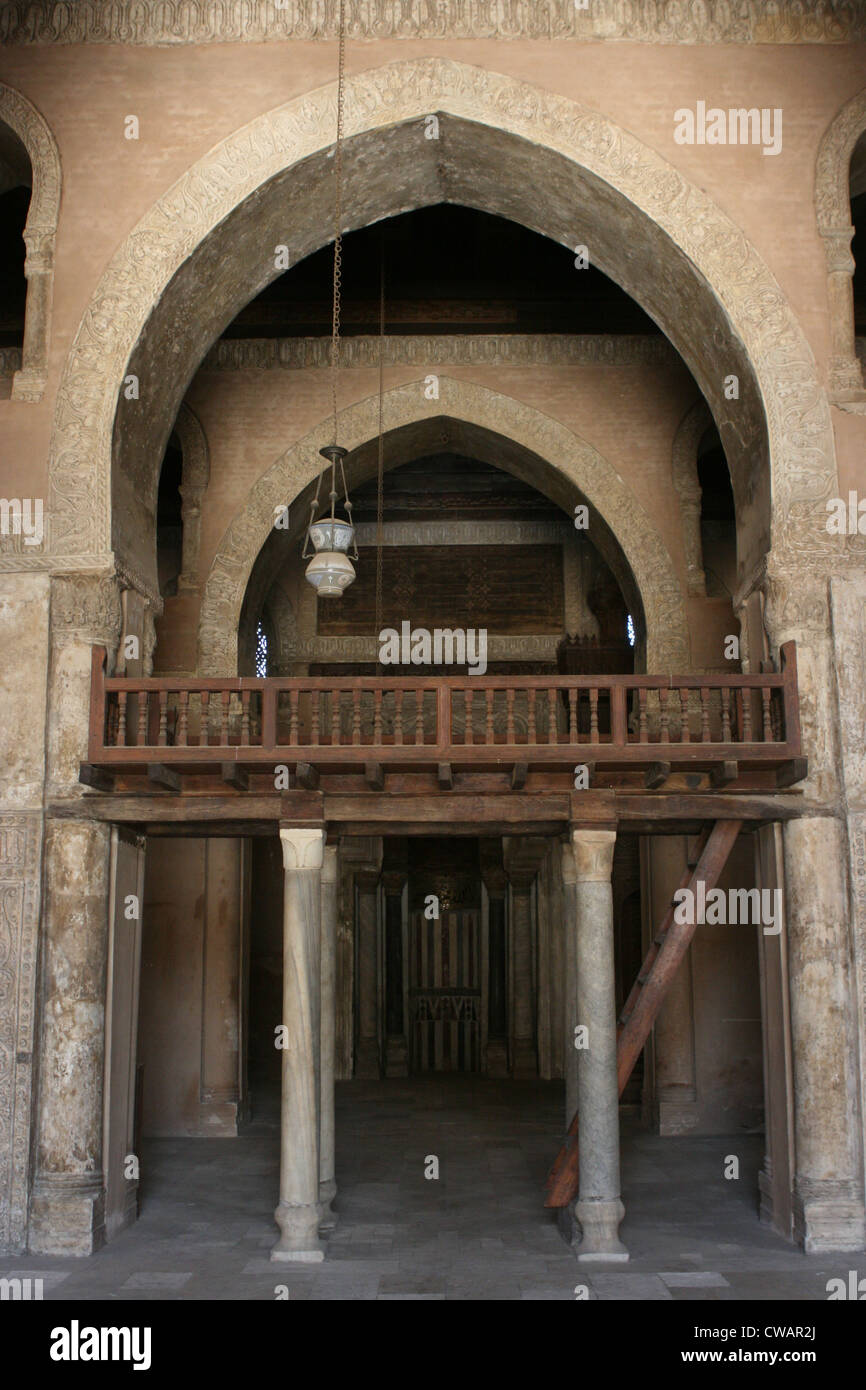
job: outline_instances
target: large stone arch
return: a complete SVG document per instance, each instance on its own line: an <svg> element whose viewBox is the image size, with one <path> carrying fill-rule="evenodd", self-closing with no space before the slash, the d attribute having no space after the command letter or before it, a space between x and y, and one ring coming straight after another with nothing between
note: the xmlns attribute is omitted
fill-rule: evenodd
<svg viewBox="0 0 866 1390"><path fill-rule="evenodd" d="M518 447L528 462L527 478L568 510L576 491L590 503L590 535L618 565L605 538L610 533L633 577L646 628L647 664L654 672L684 670L689 667L689 642L684 596L670 556L655 527L614 468L596 449L557 420L513 398L469 382L440 375L438 400L427 400L423 378L386 392L383 399L383 428L390 435L424 421L443 421L470 428L473 452L485 451L484 434L497 442L496 461L511 472L522 467L509 458L508 444ZM273 532L275 509L288 503L301 531L307 511L294 504L302 492L313 484L322 464L317 451L330 440L331 421L326 419L279 457L251 490L244 508L227 529L214 558L204 592L199 625L198 671L203 675L229 675L237 672L237 635L245 595L257 557ZM343 410L339 418L339 439L349 451L367 450L366 474L373 475L380 406L376 395ZM411 457L412 442L409 436L407 457ZM391 466L402 459L391 456Z"/></svg>
<svg viewBox="0 0 866 1390"><path fill-rule="evenodd" d="M835 487L835 458L829 412L812 353L780 287L742 232L711 200L663 158L605 116L529 83L443 58L414 58L360 73L345 84L345 228L357 227L413 207L444 201L460 202L511 218L564 244L589 243L597 264L641 303L666 332L693 373L713 413L732 471L743 579L753 578L769 546L803 563L828 551L823 501ZM153 560L147 550L156 492L154 475L181 399L208 346L244 303L276 276L271 244L290 238L296 260L325 241L332 203L331 134L335 128L335 83L262 115L205 154L145 215L113 257L80 324L59 389L51 454L50 548L56 564L69 568L111 564L145 592L154 593ZM138 403L124 400L120 387L128 370L147 378ZM440 141L425 140L425 115L439 114ZM731 372L740 378L738 401L725 400L723 382Z"/></svg>
<svg viewBox="0 0 866 1390"><path fill-rule="evenodd" d="M27 282L25 329L21 367L13 379L12 398L18 400L39 401L45 388L52 294L54 247L59 211L61 188L61 168L57 144L45 119L32 103L15 90L0 83L0 118L16 135L27 151L32 171L32 192L23 236L26 248L25 275Z"/></svg>
<svg viewBox="0 0 866 1390"><path fill-rule="evenodd" d="M829 384L833 397L841 403L866 401L861 368L855 349L852 285L854 265L851 249L852 235L849 179L852 155L860 137L866 132L866 87L841 109L825 133L818 151L815 178L815 203L818 228L823 241L827 258L831 345Z"/></svg>

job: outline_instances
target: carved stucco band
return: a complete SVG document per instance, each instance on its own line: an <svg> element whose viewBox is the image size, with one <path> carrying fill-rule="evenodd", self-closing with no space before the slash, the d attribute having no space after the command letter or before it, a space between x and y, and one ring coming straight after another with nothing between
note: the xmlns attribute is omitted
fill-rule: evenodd
<svg viewBox="0 0 866 1390"><path fill-rule="evenodd" d="M827 260L832 354L829 369L829 386L835 397L842 401L866 401L861 367L856 355L854 337L853 281L854 263L850 248L854 230L851 221L849 174L852 154L859 138L866 130L866 88L845 105L831 124L820 145L816 163L815 199L818 228L824 241Z"/></svg>
<svg viewBox="0 0 866 1390"><path fill-rule="evenodd" d="M810 348L777 282L742 232L710 199L660 156L610 120L570 100L499 74L438 57L398 61L346 81L345 137L418 119L432 110L500 130L578 163L662 229L727 313L734 339L742 343L753 364L768 422L774 508L774 541L801 561L839 550L825 530L823 501L835 488L835 453L827 405ZM50 459L50 546L67 568L84 567L84 558L110 552L110 480L113 420L125 367L154 306L173 276L199 243L241 203L277 173L330 145L336 87L332 84L257 118L210 151L148 212L115 254L92 298L67 359L58 397ZM698 381L712 395L712 381Z"/></svg>
<svg viewBox="0 0 866 1390"><path fill-rule="evenodd" d="M611 529L634 576L643 604L646 624L648 668L657 672L689 669L689 643L684 598L669 554L655 527L609 462L594 448L556 420L512 398L477 385L442 376L439 401L428 401L418 383L408 383L383 395L383 423L386 432L422 419L446 416L506 437L544 460L579 490ZM243 601L255 561L271 531L276 507L292 500L319 474L318 449L327 443L329 423L323 422L286 452L251 489L244 510L231 524L218 547L204 591L199 630L199 673L203 675L237 675L237 635ZM379 416L378 398L372 397L340 412L338 437L350 452L377 436Z"/></svg>
<svg viewBox="0 0 866 1390"><path fill-rule="evenodd" d="M32 171L32 193L23 235L26 247L25 273L27 290L22 366L13 379L12 399L36 402L40 400L45 387L52 298L54 245L60 202L60 163L57 145L45 120L33 105L15 90L0 84L0 120L13 130L26 148Z"/></svg>
<svg viewBox="0 0 866 1390"><path fill-rule="evenodd" d="M687 586L690 593L703 596L706 591L703 563L701 529L701 506L702 496L697 467L697 452L701 438L713 422L711 413L702 398L690 408L677 429L672 448L672 469L673 481L679 498L687 569Z"/></svg>
<svg viewBox="0 0 866 1390"><path fill-rule="evenodd" d="M575 0L440 0L434 5L424 0L355 0L347 10L348 35L351 39L486 38L648 42L670 44L723 43L850 43L866 38L866 25L861 8L849 0L778 0L668 0L594 0L580 7ZM311 0L160 0L159 4L128 0L13 0L0 6L0 44L109 43L156 45L275 40L334 39L337 35L337 5Z"/></svg>
<svg viewBox="0 0 866 1390"><path fill-rule="evenodd" d="M408 364L428 368L444 365L591 366L673 366L681 360L671 344L662 335L478 334L396 334L385 337L383 355L385 366ZM200 369L205 372L288 369L330 368L331 339L323 337L271 339L222 339L208 352ZM378 367L380 337L360 334L340 341L340 368Z"/></svg>

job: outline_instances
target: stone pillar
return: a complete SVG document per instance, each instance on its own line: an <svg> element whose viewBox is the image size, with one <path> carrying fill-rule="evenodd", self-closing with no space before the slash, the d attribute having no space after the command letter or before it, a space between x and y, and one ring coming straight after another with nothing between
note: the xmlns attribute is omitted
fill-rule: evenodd
<svg viewBox="0 0 866 1390"><path fill-rule="evenodd" d="M406 1029L406 1004L404 984L405 973L403 919L403 896L407 872L403 869L386 869L382 875L384 895L384 1018L385 1047L384 1070L387 1077L408 1077L408 1049Z"/></svg>
<svg viewBox="0 0 866 1390"><path fill-rule="evenodd" d="M481 1068L486 1074L495 1077L508 1076L508 1007L507 934L507 902L508 880L502 865L501 840L481 839L481 873L488 897L487 948L487 998L486 1045Z"/></svg>
<svg viewBox="0 0 866 1390"><path fill-rule="evenodd" d="M624 1262L629 1254L618 1238L618 1229L625 1212L620 1195L619 1121L616 1052L615 985L611 877L616 832L612 830L576 829L571 832L575 871L577 939L578 1022L588 1029L587 1046L579 1050L578 1090L580 1122L579 1153L579 1195L573 1212L583 1231L576 1257L582 1261Z"/></svg>
<svg viewBox="0 0 866 1390"><path fill-rule="evenodd" d="M579 1053L575 1046L575 1028L578 1024L577 957L577 885L574 855L571 844L567 841L561 844L561 868L563 883L563 910L565 945L564 1073L566 1086L565 1119L566 1129L570 1124L579 1104L578 1087Z"/></svg>
<svg viewBox="0 0 866 1390"><path fill-rule="evenodd" d="M356 882L358 893L357 943L358 975L358 1033L356 1054L355 1077L362 1079L380 1079L381 1073L379 1034L378 948L378 889L380 870L377 866L356 873Z"/></svg>
<svg viewBox="0 0 866 1390"><path fill-rule="evenodd" d="M334 1096L335 1067L337 898L337 847L328 845L324 850L321 884L321 1030L320 1053L320 1132L319 1177L320 1232L325 1233L335 1229L338 1219L330 1206L337 1192L335 1177L335 1119Z"/></svg>
<svg viewBox="0 0 866 1390"><path fill-rule="evenodd" d="M831 356L829 366L829 385L836 400L857 400L863 397L863 380L861 367L856 352L854 329L853 283L855 264L851 246L854 230L852 225L834 228L823 228L821 233L825 247L828 275L828 297L830 310Z"/></svg>
<svg viewBox="0 0 866 1390"><path fill-rule="evenodd" d="M654 1079L652 1115L653 1123L660 1135L675 1135L687 1133L697 1125L697 1101L691 948L673 979L656 1019L653 1032ZM656 934L686 868L688 848L685 836L652 836L649 841L650 881L649 905L651 938ZM634 980L623 980L623 987L626 997Z"/></svg>
<svg viewBox="0 0 866 1390"><path fill-rule="evenodd" d="M516 1078L534 1078L538 1076L536 999L536 973L534 968L532 888L547 848L547 841L538 837L504 837L503 842L503 863L511 887L510 942L510 1005L509 1014L512 1075Z"/></svg>
<svg viewBox="0 0 866 1390"><path fill-rule="evenodd" d="M282 1059L280 1198L274 1216L282 1234L271 1252L271 1261L317 1262L324 1258L324 1248L319 1236L319 1119L318 1088L320 1025L320 945L322 878L324 835L323 829L280 827L284 869L283 1025L288 1031Z"/></svg>
<svg viewBox="0 0 866 1390"><path fill-rule="evenodd" d="M47 355L52 295L54 244L54 229L49 227L27 226L23 234L26 247L25 272L27 283L24 337L22 351L22 366L13 379L12 400L40 401L44 391L47 371Z"/></svg>
<svg viewBox="0 0 866 1390"><path fill-rule="evenodd" d="M855 731L838 718L839 704L848 716L851 702L844 698L847 656L830 626L830 576L816 564L807 575L802 568L785 570L773 556L765 583L765 622L773 651L788 639L796 639L803 750L809 760L808 778L802 785L805 799L825 812L784 823L783 832L785 902L794 1084L794 1148L796 1159L793 1200L794 1235L807 1252L863 1250L866 1239L866 1217L864 1213L862 1116L858 1072L858 1002L852 962L856 957L856 924L848 882L852 874L845 812L855 784L845 776L845 755L862 748L862 719ZM852 647L862 651L862 633Z"/></svg>
<svg viewBox="0 0 866 1390"><path fill-rule="evenodd" d="M104 1242L103 1109L105 1020L110 874L110 828L87 818L83 788L78 781L79 765L87 756L92 644L105 644L112 652L120 631L120 597L115 579L75 574L51 581L51 662L47 728L47 795L81 806L81 816L46 821L42 928L43 978L35 1181L31 1203L30 1250L48 1254L90 1254Z"/></svg>

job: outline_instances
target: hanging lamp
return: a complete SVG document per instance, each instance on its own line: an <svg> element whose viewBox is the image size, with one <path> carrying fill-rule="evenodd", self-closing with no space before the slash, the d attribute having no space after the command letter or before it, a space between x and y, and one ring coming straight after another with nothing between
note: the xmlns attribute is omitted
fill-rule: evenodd
<svg viewBox="0 0 866 1390"><path fill-rule="evenodd" d="M312 557L305 573L306 580L315 588L318 597L339 597L356 578L352 559L358 560L351 504L346 483L344 464L347 450L338 444L338 407L337 388L340 348L342 221L342 152L345 54L345 0L340 0L337 99L337 126L335 150L335 177L334 254L331 347L330 359L333 426L333 442L319 451L327 462L319 474L301 558ZM330 514L319 519L320 491L328 463L330 467ZM338 468L342 487L344 517L337 514L337 480Z"/></svg>

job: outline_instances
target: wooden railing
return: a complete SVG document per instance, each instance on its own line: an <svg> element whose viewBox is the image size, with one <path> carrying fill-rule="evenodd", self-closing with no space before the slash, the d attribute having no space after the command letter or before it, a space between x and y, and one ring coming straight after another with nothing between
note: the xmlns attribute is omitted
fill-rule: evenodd
<svg viewBox="0 0 866 1390"><path fill-rule="evenodd" d="M238 761L254 764L287 759L339 765L371 759L389 765L447 761L478 766L521 760L537 765L589 761L626 766L658 758L675 763L706 763L728 758L753 766L778 765L801 754L795 643L782 647L782 671L750 675L644 676L395 677L226 679L110 678L104 675L105 649L94 648L89 758L93 765Z"/></svg>

